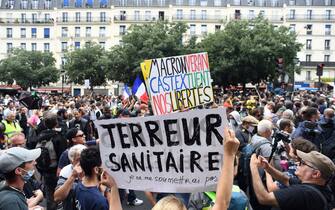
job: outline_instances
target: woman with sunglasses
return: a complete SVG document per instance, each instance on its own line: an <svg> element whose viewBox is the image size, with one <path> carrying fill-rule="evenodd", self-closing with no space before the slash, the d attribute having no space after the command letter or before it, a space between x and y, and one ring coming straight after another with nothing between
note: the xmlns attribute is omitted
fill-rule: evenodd
<svg viewBox="0 0 335 210"><path fill-rule="evenodd" d="M70 128L66 134L66 137L68 141L68 149L64 151L60 157L60 159L58 165L57 175L58 175L61 169L66 166L70 164L70 159L69 161L68 154L69 148L70 148L75 145L81 144L82 145L90 146L92 145L96 145L97 141L98 140L86 141L85 139L85 135L83 131L79 129L75 128Z"/></svg>

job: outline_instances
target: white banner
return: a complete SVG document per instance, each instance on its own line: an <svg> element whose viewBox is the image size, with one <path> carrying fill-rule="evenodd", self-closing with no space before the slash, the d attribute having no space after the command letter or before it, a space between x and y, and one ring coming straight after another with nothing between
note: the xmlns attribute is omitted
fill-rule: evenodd
<svg viewBox="0 0 335 210"><path fill-rule="evenodd" d="M100 149L103 166L113 176L117 183L119 188L156 192L191 192L215 190L216 185L219 178L223 157L223 134L224 126L228 126L225 108L212 109L194 110L191 111L158 116L101 120L94 122L98 130L100 141Z"/></svg>

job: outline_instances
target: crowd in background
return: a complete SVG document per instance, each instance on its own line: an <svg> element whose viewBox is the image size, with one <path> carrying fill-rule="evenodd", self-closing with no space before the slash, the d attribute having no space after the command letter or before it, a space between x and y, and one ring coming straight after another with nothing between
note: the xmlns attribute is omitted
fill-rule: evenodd
<svg viewBox="0 0 335 210"><path fill-rule="evenodd" d="M226 129L224 148L224 163L216 192L168 193L144 192L153 209L204 209L212 206L215 209L332 209L335 205L333 193L335 165L335 129L334 99L319 92L300 91L285 95L277 95L270 92L243 91L236 93L231 92L216 95L216 102L200 106L194 109L206 109L220 107L226 107L230 130ZM41 109L29 110L20 104L15 96L6 95L0 99L0 170L3 182L0 191L0 209L37 209L41 207L52 210L57 209L122 209L122 204L139 206L143 204L134 191L127 189L119 189L111 176L103 170L99 152L99 137L94 124L95 120L119 118L144 117L152 115L151 106L133 96L127 98L97 95L85 96L55 96L44 94L40 96L43 101Z"/></svg>

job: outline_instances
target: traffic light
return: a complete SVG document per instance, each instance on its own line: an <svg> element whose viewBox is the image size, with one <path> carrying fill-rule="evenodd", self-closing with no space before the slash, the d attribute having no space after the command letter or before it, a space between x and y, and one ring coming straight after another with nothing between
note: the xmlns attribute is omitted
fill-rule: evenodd
<svg viewBox="0 0 335 210"><path fill-rule="evenodd" d="M277 58L276 61L276 68L278 72L279 73L283 73L283 61L284 63L283 58Z"/></svg>
<svg viewBox="0 0 335 210"><path fill-rule="evenodd" d="M322 76L323 74L323 70L324 64L322 63L317 65L317 70L316 75L318 76Z"/></svg>

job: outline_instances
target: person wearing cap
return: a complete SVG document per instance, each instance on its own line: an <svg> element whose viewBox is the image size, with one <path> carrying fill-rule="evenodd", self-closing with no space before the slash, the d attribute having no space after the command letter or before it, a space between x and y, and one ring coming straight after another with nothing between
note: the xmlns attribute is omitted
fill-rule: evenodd
<svg viewBox="0 0 335 210"><path fill-rule="evenodd" d="M242 119L242 123L236 131L236 137L240 142L239 151L243 153L243 148L244 150L245 146L251 142L252 135L253 135L259 122L256 118L250 115L248 116L247 116ZM246 177L243 174L243 166L239 164L238 169L238 173L236 177L237 178L239 187L244 191L246 191L248 184ZM239 162L243 161L243 154L241 154Z"/></svg>
<svg viewBox="0 0 335 210"><path fill-rule="evenodd" d="M18 147L14 147L7 150L0 155L0 173L4 175L6 184L0 190L0 210L28 210L28 204L23 190L25 183L25 181L29 180L34 173L35 160L40 156L41 152L40 148L32 150L28 150L24 148Z"/></svg>
<svg viewBox="0 0 335 210"><path fill-rule="evenodd" d="M277 190L273 192L268 192L265 188L261 180L258 169L261 167L266 167L267 162L261 157L257 158L255 154L251 157L250 166L252 177L253 187L258 200L261 204L279 208L283 210L290 209L318 210L335 208L331 204L333 197L331 190L327 186L328 182L334 177L335 169L334 163L326 156L316 151L312 151L307 153L297 150L297 155L300 161L295 173L301 183L296 183L290 180L289 181L290 186L286 188Z"/></svg>

